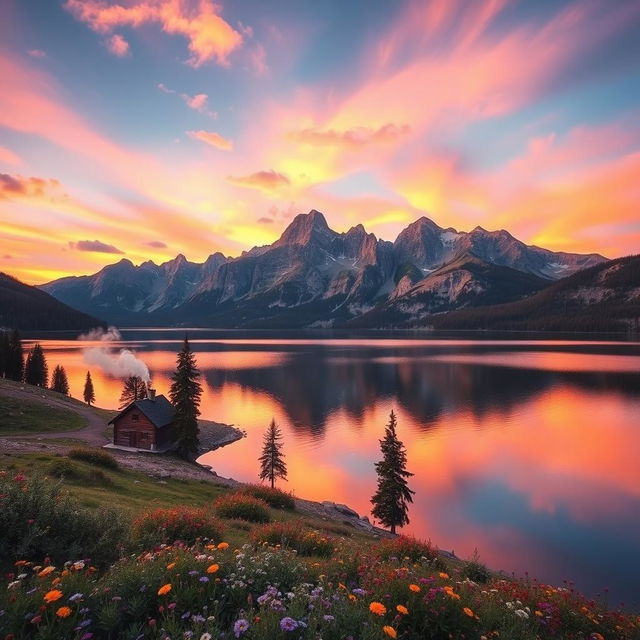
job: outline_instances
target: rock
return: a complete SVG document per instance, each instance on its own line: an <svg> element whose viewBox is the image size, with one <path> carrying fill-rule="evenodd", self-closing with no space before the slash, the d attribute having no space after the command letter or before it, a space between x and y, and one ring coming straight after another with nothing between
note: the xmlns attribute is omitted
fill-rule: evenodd
<svg viewBox="0 0 640 640"><path fill-rule="evenodd" d="M344 515L345 515L359 519L359 514L355 511L346 505L342 504L335 504L334 507L337 511Z"/></svg>
<svg viewBox="0 0 640 640"><path fill-rule="evenodd" d="M337 505L333 502L329 501L323 501L322 504L325 508L335 508L336 506Z"/></svg>
<svg viewBox="0 0 640 640"><path fill-rule="evenodd" d="M167 471L163 470L159 472L158 477L162 479L171 478L171 473Z"/></svg>
<svg viewBox="0 0 640 640"><path fill-rule="evenodd" d="M361 516L360 520L369 524L370 524L370 520L369 520L368 516L364 515L362 516Z"/></svg>

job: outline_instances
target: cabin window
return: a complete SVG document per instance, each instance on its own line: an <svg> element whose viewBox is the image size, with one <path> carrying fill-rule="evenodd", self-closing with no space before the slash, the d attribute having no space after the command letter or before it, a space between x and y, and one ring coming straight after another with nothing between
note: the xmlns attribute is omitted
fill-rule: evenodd
<svg viewBox="0 0 640 640"><path fill-rule="evenodd" d="M139 421L139 414L135 413L133 414L132 415L132 421L136 421L135 422Z"/></svg>

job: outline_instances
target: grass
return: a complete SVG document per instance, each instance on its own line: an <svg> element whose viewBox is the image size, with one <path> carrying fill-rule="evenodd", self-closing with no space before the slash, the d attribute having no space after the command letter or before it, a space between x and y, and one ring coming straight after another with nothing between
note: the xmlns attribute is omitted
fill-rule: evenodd
<svg viewBox="0 0 640 640"><path fill-rule="evenodd" d="M32 433L44 432L48 433L67 432L79 430L85 427L87 423L85 418L71 409L52 407L44 403L31 400L21 399L0 395L0 436L17 435L28 435Z"/></svg>

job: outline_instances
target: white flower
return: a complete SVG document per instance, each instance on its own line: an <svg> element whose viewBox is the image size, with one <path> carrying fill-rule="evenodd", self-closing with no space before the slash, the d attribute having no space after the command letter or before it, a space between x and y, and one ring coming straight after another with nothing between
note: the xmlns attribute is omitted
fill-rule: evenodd
<svg viewBox="0 0 640 640"><path fill-rule="evenodd" d="M20 582L19 580L15 580L17 581L10 582L7 587L8 590L14 588L20 584Z"/></svg>
<svg viewBox="0 0 640 640"><path fill-rule="evenodd" d="M200 640L211 640L212 636L210 633L205 632L200 636Z"/></svg>
<svg viewBox="0 0 640 640"><path fill-rule="evenodd" d="M522 609L518 609L513 612L517 615L517 616L523 619L527 619L529 618L529 614L524 610Z"/></svg>

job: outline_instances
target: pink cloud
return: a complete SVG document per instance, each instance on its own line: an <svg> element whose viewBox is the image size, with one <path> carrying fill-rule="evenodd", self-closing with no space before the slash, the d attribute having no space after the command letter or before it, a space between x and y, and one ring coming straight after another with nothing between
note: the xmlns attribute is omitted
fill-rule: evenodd
<svg viewBox="0 0 640 640"><path fill-rule="evenodd" d="M219 149L229 151L233 149L233 142L230 140L225 138L216 132L212 132L201 130L197 131L191 131L187 132L189 136Z"/></svg>
<svg viewBox="0 0 640 640"><path fill-rule="evenodd" d="M354 127L340 132L332 129L322 130L314 128L305 129L290 133L291 140L314 146L326 146L339 147L352 150L357 149L373 144L390 142L407 135L410 130L408 125L397 125L390 123L375 129L364 127Z"/></svg>
<svg viewBox="0 0 640 640"><path fill-rule="evenodd" d="M58 180L52 179L45 179L37 177L25 177L18 175L12 175L4 173L0 173L0 199L10 199L22 197L39 198L50 196L61 195L61 186Z"/></svg>
<svg viewBox="0 0 640 640"><path fill-rule="evenodd" d="M290 181L287 176L274 170L262 170L246 176L235 177L229 176L228 181L236 185L268 192L277 190L283 187L290 185Z"/></svg>
<svg viewBox="0 0 640 640"><path fill-rule="evenodd" d="M268 66L266 60L266 50L262 44L258 43L251 51L249 55L250 63L257 75L261 75L265 74L268 70Z"/></svg>
<svg viewBox="0 0 640 640"><path fill-rule="evenodd" d="M210 0L201 0L196 4L189 5L185 0L140 0L123 4L105 2L101 0L67 0L63 6L79 20L87 23L92 30L105 34L112 32L116 28L125 26L136 28L149 23L159 23L164 33L180 35L187 39L190 53L187 63L196 67L213 60L222 65L227 65L229 55L243 43L242 35L234 29L219 15L221 7Z"/></svg>
<svg viewBox="0 0 640 640"><path fill-rule="evenodd" d="M192 95L178 92L168 87L162 83L158 83L158 88L165 93L178 95L189 107L213 118L217 118L217 113L208 109L208 95L203 93Z"/></svg>
<svg viewBox="0 0 640 640"><path fill-rule="evenodd" d="M125 57L129 52L129 44L122 36L118 34L114 34L106 40L106 45L108 50L114 55L118 57Z"/></svg>

